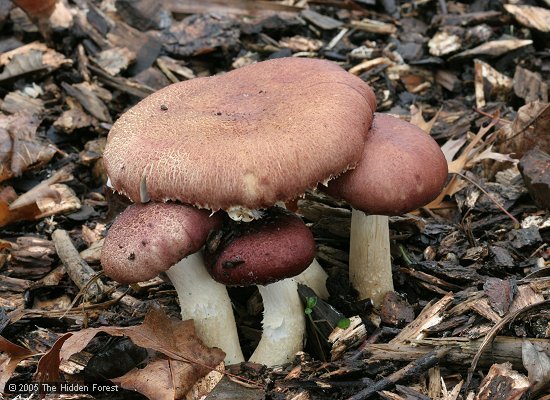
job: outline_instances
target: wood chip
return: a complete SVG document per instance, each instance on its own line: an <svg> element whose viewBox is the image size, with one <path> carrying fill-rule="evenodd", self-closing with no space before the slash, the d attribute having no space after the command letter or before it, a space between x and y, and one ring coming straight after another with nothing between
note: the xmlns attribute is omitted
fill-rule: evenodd
<svg viewBox="0 0 550 400"><path fill-rule="evenodd" d="M506 101L511 94L514 83L512 79L505 75L499 72L488 64L478 59L474 60L475 70L475 88L476 106L479 108L483 108L488 101Z"/></svg>
<svg viewBox="0 0 550 400"><path fill-rule="evenodd" d="M324 30L330 30L338 28L344 24L340 21L332 18L321 14L317 12L310 9L305 9L300 14L303 18L310 22L314 25Z"/></svg>
<svg viewBox="0 0 550 400"><path fill-rule="evenodd" d="M472 49L466 50L451 57L449 61L462 59L479 56L497 57L505 54L517 49L534 44L532 40L508 39L498 40L488 42L480 45Z"/></svg>
<svg viewBox="0 0 550 400"><path fill-rule="evenodd" d="M514 93L519 97L524 99L526 103L537 101L548 102L548 94L549 88L548 83L544 81L539 73L533 72L521 67L517 66L515 72L513 80L513 85Z"/></svg>
<svg viewBox="0 0 550 400"><path fill-rule="evenodd" d="M526 5L504 4L504 8L515 17L518 22L526 27L535 29L546 33L550 32L550 10L540 7Z"/></svg>
<svg viewBox="0 0 550 400"><path fill-rule="evenodd" d="M392 24L370 19L363 19L358 21L351 21L351 26L359 30L376 34L390 35L395 33L397 30L396 26Z"/></svg>
<svg viewBox="0 0 550 400"><path fill-rule="evenodd" d="M93 85L87 82L71 85L65 82L62 82L63 89L71 96L78 100L84 109L100 121L111 123L112 120L109 114L109 110L96 94Z"/></svg>

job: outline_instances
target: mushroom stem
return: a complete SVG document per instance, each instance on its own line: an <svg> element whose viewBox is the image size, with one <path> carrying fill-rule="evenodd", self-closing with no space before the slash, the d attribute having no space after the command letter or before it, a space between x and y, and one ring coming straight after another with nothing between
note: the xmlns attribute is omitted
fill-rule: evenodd
<svg viewBox="0 0 550 400"><path fill-rule="evenodd" d="M308 268L298 275L292 278L298 282L305 285L312 289L319 297L324 300L328 299L329 295L326 286L326 282L328 275L321 266L315 258Z"/></svg>
<svg viewBox="0 0 550 400"><path fill-rule="evenodd" d="M180 304L182 319L193 319L197 334L207 346L220 348L226 353L225 362L231 364L242 362L244 359L239 342L232 306L225 286L213 280L205 267L203 257L200 251L186 257L174 265L166 272L177 292Z"/></svg>
<svg viewBox="0 0 550 400"><path fill-rule="evenodd" d="M367 215L363 212L352 208L352 214L350 239L349 272L350 282L359 293L360 299L371 298L375 307L379 307L385 294L393 289L389 235L388 217L379 215Z"/></svg>
<svg viewBox="0 0 550 400"><path fill-rule="evenodd" d="M270 366L282 364L291 361L295 354L303 349L303 340L305 332L305 322L304 309L298 294L296 280L289 278L265 286L257 285L262 297L264 309L263 326L263 332L259 344L250 358L250 361Z"/></svg>

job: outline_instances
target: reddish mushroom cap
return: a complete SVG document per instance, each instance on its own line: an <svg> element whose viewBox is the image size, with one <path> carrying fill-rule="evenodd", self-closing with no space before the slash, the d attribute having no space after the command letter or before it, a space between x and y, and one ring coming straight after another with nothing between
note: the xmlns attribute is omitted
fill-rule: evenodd
<svg viewBox="0 0 550 400"><path fill-rule="evenodd" d="M105 166L114 188L136 202L144 200L139 190L145 186L150 199L157 201L175 200L214 210L241 206L252 209L271 206L277 202L295 198L309 188L354 166L359 161L366 133L370 126L375 105L375 96L368 85L333 62L315 59L284 58L257 63L217 76L195 79L171 85L149 96L121 116L110 131L104 155Z"/></svg>
<svg viewBox="0 0 550 400"><path fill-rule="evenodd" d="M439 146L433 138L415 125L388 115L375 113L372 126L368 133L364 148L362 159L354 170L349 171L329 182L326 192L337 198L344 199L355 208L370 214L381 215L399 215L427 204L439 194L446 180L448 171L446 160Z"/></svg>
<svg viewBox="0 0 550 400"><path fill-rule="evenodd" d="M119 215L109 230L101 252L101 262L106 275L121 283L132 283L147 280L167 270L173 265L188 255L197 251L203 246L210 231L220 226L221 218L217 215L209 216L209 212L186 205L165 203L133 204Z"/></svg>
<svg viewBox="0 0 550 400"><path fill-rule="evenodd" d="M315 255L315 243L312 233L299 217L283 210L270 209L269 213L261 219L246 223L229 222L222 231L214 232L209 238L205 250L205 258L207 267L212 277L217 281L226 285L243 286L255 284L265 285L283 279L298 275L310 265Z"/></svg>

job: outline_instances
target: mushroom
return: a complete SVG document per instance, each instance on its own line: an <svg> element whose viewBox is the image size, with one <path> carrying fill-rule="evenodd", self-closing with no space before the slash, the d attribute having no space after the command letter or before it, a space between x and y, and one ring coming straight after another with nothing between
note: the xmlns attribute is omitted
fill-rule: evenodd
<svg viewBox="0 0 550 400"><path fill-rule="evenodd" d="M283 58L254 64L217 76L190 80L170 85L152 94L124 113L114 124L108 136L103 161L113 188L137 203L176 201L215 211L223 209L235 220L249 221L261 216L259 209L270 207L278 202L295 199L307 190L355 166L360 159L366 134L371 124L375 105L375 96L370 87L359 78L350 74L333 62L315 59ZM318 263L312 262L312 269L323 272ZM209 342L228 352L222 345Z"/></svg>
<svg viewBox="0 0 550 400"><path fill-rule="evenodd" d="M360 159L366 133L371 124L375 101L372 89L360 79L330 61L290 57L260 62L217 76L190 80L170 85L150 95L122 115L114 124L109 134L104 154L104 163L114 189L136 202L175 200L215 211L225 209L233 218L249 220L261 216L255 210L273 206L279 201L291 200L301 195L308 189L355 166Z"/></svg>
<svg viewBox="0 0 550 400"><path fill-rule="evenodd" d="M371 298L376 307L380 305L383 297L387 292L393 290L389 239L388 216L403 214L426 204L439 194L447 178L447 164L443 154L435 140L419 128L414 125L391 116L375 113L373 123L368 133L361 160L356 168L329 182L325 192L347 201L352 207L349 272L351 283L359 293L361 299Z"/></svg>
<svg viewBox="0 0 550 400"><path fill-rule="evenodd" d="M262 219L246 223L228 223L220 230L211 235L205 249L205 257L208 270L215 280L229 286L238 286L257 285L263 301L264 311L262 336L250 360L270 366L289 362L296 353L302 349L305 326L304 308L301 303L297 290L297 282L290 278L299 274L310 265L315 255L315 243L311 232L298 216L278 207L272 207Z"/></svg>
<svg viewBox="0 0 550 400"><path fill-rule="evenodd" d="M207 345L219 347L226 352L226 362L230 364L244 361L240 346L231 304L225 286L214 281L205 270L202 254L199 251L203 246L210 231L220 226L221 218L216 214L210 216L206 210L200 210L191 206L171 203L153 203L134 204L125 209L117 218L109 230L101 252L101 262L106 275L121 283L134 283L150 279L162 272L166 272L177 292L183 319L194 319L197 333Z"/></svg>

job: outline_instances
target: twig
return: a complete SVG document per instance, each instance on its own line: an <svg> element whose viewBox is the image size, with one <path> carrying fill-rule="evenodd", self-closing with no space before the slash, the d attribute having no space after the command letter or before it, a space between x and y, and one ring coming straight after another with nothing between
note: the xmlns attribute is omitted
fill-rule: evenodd
<svg viewBox="0 0 550 400"><path fill-rule="evenodd" d="M463 178L471 183L484 193L490 200L510 218L514 223L517 228L521 225L519 221L502 206L495 198L491 195L480 185L472 179L463 174L459 172L451 172L451 174L454 174Z"/></svg>
<svg viewBox="0 0 550 400"><path fill-rule="evenodd" d="M440 359L444 357L448 350L446 349L439 349L433 351L414 361L408 364L403 368L378 381L372 385L360 391L346 400L360 400L367 399L373 396L378 392L389 388L406 378L418 375L426 371L439 363Z"/></svg>
<svg viewBox="0 0 550 400"><path fill-rule="evenodd" d="M89 282L93 280L96 273L80 256L80 254L74 246L67 232L61 229L58 229L53 232L52 237L57 253L60 259L65 267L70 278L80 289L88 288L87 292L90 297L96 299L100 298L105 293L105 288L102 282L98 280L92 285L88 286Z"/></svg>

